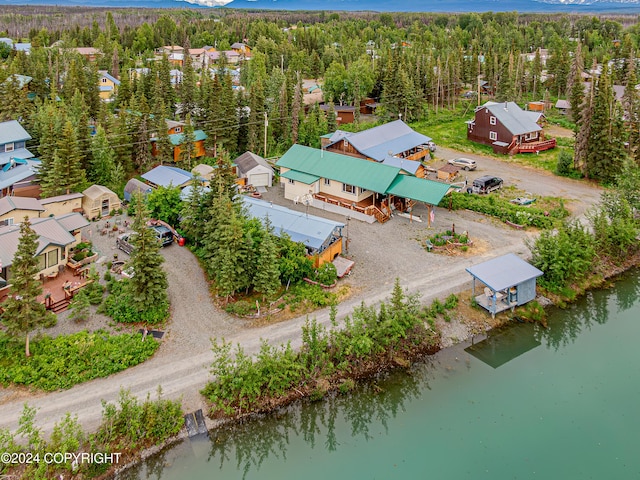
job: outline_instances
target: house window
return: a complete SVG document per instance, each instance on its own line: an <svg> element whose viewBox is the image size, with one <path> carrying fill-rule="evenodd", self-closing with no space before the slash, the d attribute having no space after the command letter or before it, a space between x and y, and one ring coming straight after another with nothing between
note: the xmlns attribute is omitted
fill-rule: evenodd
<svg viewBox="0 0 640 480"><path fill-rule="evenodd" d="M46 254L47 258L47 267L51 267L57 265L58 263L58 249L51 251Z"/></svg>
<svg viewBox="0 0 640 480"><path fill-rule="evenodd" d="M174 128L175 133L181 133L181 127L178 126Z"/></svg>
<svg viewBox="0 0 640 480"><path fill-rule="evenodd" d="M490 125L496 125L497 123L496 117L494 116L490 116Z"/></svg>
<svg viewBox="0 0 640 480"><path fill-rule="evenodd" d="M360 195L361 195L367 191L366 189L360 187L359 189Z"/></svg>
<svg viewBox="0 0 640 480"><path fill-rule="evenodd" d="M101 79L102 83L107 83L107 79L105 78L103 78Z"/></svg>
<svg viewBox="0 0 640 480"><path fill-rule="evenodd" d="M10 152L14 151L14 142L5 144L5 152Z"/></svg>
<svg viewBox="0 0 640 480"><path fill-rule="evenodd" d="M9 226L14 224L14 219L12 218L7 218L3 220L0 220L0 226Z"/></svg>
<svg viewBox="0 0 640 480"><path fill-rule="evenodd" d="M326 178L324 178L324 185L326 186L330 186L331 182L330 183L330 179Z"/></svg>
<svg viewBox="0 0 640 480"><path fill-rule="evenodd" d="M289 178L288 181L289 184L295 184L295 181L293 179Z"/></svg>
<svg viewBox="0 0 640 480"><path fill-rule="evenodd" d="M38 270L40 271L45 269L46 267L46 257L45 259L46 254L41 254L40 256L39 254L37 258L38 262Z"/></svg>
<svg viewBox="0 0 640 480"><path fill-rule="evenodd" d="M348 184L343 184L343 186L342 191L348 193L352 194L356 194L356 187L352 185Z"/></svg>
<svg viewBox="0 0 640 480"><path fill-rule="evenodd" d="M345 139L343 141L343 147L345 147L345 149L348 145L348 141L349 140Z"/></svg>
<svg viewBox="0 0 640 480"><path fill-rule="evenodd" d="M495 141L497 140L497 132L493 131L491 131L490 130L489 135L490 140Z"/></svg>

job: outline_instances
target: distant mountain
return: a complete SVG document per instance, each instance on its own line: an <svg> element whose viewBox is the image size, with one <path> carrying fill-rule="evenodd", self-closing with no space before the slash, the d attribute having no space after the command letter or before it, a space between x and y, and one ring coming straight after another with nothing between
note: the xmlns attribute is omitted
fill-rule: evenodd
<svg viewBox="0 0 640 480"><path fill-rule="evenodd" d="M496 12L515 11L525 13L559 13L564 12L587 13L640 13L640 0L468 0L404 0L400 2L392 2L386 0L218 0L0 0L0 8L4 5L55 5L95 7L164 8L196 7L203 8L224 8L282 10L331 10L335 11L422 12Z"/></svg>

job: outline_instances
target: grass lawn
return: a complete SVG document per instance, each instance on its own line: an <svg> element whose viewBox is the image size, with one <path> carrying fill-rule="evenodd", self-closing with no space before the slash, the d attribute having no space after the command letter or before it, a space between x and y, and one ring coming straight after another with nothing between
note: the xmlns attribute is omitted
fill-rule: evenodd
<svg viewBox="0 0 640 480"><path fill-rule="evenodd" d="M513 156L501 155L496 155L491 147L470 141L466 139L467 126L465 122L473 118L473 108L467 108L463 105L454 111L442 110L438 114L430 113L428 119L410 124L413 129L434 139L436 144L463 152L489 156L507 162L525 165L546 170L551 172L555 172L557 160L559 152L565 150L573 154L573 139L563 138L558 139L558 146L554 149L545 151L538 154L518 154Z"/></svg>

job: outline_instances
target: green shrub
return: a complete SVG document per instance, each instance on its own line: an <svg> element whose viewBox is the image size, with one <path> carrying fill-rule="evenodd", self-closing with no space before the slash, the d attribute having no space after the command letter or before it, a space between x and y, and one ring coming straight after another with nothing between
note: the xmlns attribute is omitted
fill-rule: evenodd
<svg viewBox="0 0 640 480"><path fill-rule="evenodd" d="M233 314L239 316L246 316L257 311L256 308L255 303L244 300L240 300L226 305L225 309L228 313Z"/></svg>
<svg viewBox="0 0 640 480"><path fill-rule="evenodd" d="M143 323L153 325L163 322L169 317L169 305L167 301L158 302L152 305L148 305L144 310L139 311L134 307L132 295L128 288L128 280L126 279L117 282L112 280L109 284L109 294L105 300L101 310L117 322L122 323Z"/></svg>
<svg viewBox="0 0 640 480"><path fill-rule="evenodd" d="M572 173L573 169L573 156L567 150L563 150L559 152L557 157L556 174L562 176L568 176Z"/></svg>
<svg viewBox="0 0 640 480"><path fill-rule="evenodd" d="M322 265L316 270L315 281L316 281L324 285L332 285L336 282L337 278L337 270L334 264L330 262L327 262Z"/></svg>
<svg viewBox="0 0 640 480"><path fill-rule="evenodd" d="M446 298L444 306L445 309L450 310L456 308L458 304L458 300L459 300L457 295L452 293Z"/></svg>
<svg viewBox="0 0 640 480"><path fill-rule="evenodd" d="M31 342L32 357L24 357L24 344L12 340L3 333L0 333L0 383L6 386L10 384L28 385L47 391L70 388L75 385L95 378L107 376L143 362L151 356L159 346L154 340L142 342L140 334L111 335L105 331L83 332L52 338L46 335Z"/></svg>

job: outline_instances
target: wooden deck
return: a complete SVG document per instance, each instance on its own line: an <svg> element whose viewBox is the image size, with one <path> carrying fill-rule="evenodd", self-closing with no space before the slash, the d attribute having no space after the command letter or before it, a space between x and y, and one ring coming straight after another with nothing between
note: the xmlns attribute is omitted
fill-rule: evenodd
<svg viewBox="0 0 640 480"><path fill-rule="evenodd" d="M383 223L390 219L390 212L386 209L382 209L375 205L374 196L371 196L359 202L348 202L343 198L324 193L314 194L314 198L321 201L359 212L365 215L375 217L379 223Z"/></svg>
<svg viewBox="0 0 640 480"><path fill-rule="evenodd" d="M485 308L494 318L496 314L506 310L515 308L518 302L513 302L509 303L508 296L495 300L495 308L493 302L493 298L489 297L488 298L486 294L482 294L475 297L475 300L478 305Z"/></svg>
<svg viewBox="0 0 640 480"><path fill-rule="evenodd" d="M83 269L76 270L66 267L55 275L42 276L43 288L43 293L36 298L50 310L56 313L66 310L75 293L88 284L87 275L90 266L88 265ZM0 290L0 304L5 301L8 296L9 290L9 286Z"/></svg>

